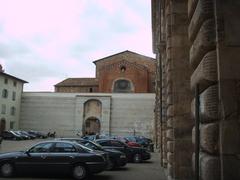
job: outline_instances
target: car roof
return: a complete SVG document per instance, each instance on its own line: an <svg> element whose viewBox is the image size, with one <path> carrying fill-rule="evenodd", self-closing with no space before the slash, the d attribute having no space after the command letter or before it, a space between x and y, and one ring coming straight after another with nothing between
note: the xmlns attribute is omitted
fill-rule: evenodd
<svg viewBox="0 0 240 180"><path fill-rule="evenodd" d="M57 138L54 140L65 141L88 141L90 140L86 140L81 138Z"/></svg>
<svg viewBox="0 0 240 180"><path fill-rule="evenodd" d="M45 143L57 143L57 142L61 143L65 142L64 143L76 144L77 143L65 140L55 140L57 139L53 140L42 141L34 145Z"/></svg>

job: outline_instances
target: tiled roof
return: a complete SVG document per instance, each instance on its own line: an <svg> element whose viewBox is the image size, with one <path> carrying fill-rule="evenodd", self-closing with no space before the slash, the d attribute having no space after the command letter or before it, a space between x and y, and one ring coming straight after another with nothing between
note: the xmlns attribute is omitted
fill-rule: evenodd
<svg viewBox="0 0 240 180"><path fill-rule="evenodd" d="M95 63L99 61L105 60L114 56L116 56L120 54L130 53L133 54L140 56L142 56L148 58L149 60L156 61L154 58L139 54L138 53L127 50L125 51L111 55L97 60L94 60L93 63Z"/></svg>
<svg viewBox="0 0 240 180"><path fill-rule="evenodd" d="M21 79L6 73L2 72L0 72L0 75L6 76L7 77L12 78L16 80L21 81L23 83L29 83L26 81Z"/></svg>
<svg viewBox="0 0 240 180"><path fill-rule="evenodd" d="M57 84L54 86L98 86L98 79L94 78L68 78Z"/></svg>

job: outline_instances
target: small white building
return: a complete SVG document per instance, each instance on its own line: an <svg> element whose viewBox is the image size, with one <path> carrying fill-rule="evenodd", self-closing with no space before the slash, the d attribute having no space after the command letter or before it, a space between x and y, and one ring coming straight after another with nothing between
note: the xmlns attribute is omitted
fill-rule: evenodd
<svg viewBox="0 0 240 180"><path fill-rule="evenodd" d="M0 66L0 133L5 130L14 129L18 129L19 127L20 110L21 102L21 98L23 90L23 84L28 82L8 74L4 72L1 65Z"/></svg>

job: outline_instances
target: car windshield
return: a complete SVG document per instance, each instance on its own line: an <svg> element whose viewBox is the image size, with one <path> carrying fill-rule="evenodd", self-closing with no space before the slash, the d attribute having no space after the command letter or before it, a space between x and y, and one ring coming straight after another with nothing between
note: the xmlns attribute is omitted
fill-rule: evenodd
<svg viewBox="0 0 240 180"><path fill-rule="evenodd" d="M15 135L19 135L17 132L11 131L10 132Z"/></svg>
<svg viewBox="0 0 240 180"><path fill-rule="evenodd" d="M93 150L87 147L80 144L76 142L76 144L79 148L83 149L88 152L92 152Z"/></svg>
<svg viewBox="0 0 240 180"><path fill-rule="evenodd" d="M96 150L103 150L102 146L100 146L100 145L93 142L85 141L87 142L82 142L86 147Z"/></svg>
<svg viewBox="0 0 240 180"><path fill-rule="evenodd" d="M127 136L129 137L124 137L128 140L134 142L136 142L136 139L133 137Z"/></svg>

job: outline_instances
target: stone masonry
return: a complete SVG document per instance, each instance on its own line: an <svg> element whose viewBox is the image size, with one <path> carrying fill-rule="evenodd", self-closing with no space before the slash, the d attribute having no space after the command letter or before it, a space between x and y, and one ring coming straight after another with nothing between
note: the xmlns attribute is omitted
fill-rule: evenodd
<svg viewBox="0 0 240 180"><path fill-rule="evenodd" d="M240 179L240 103L240 80L240 65L239 61L240 55L240 23L238 18L240 17L240 4L238 0L190 0L186 1L182 0L152 0L152 8L153 50L157 58L156 83L155 120L155 140L160 151L161 155L161 164L166 170L169 179L194 179L194 170L195 158L191 144L189 141L192 128L192 137L193 147L195 144L195 134L194 119L196 118L195 111L195 105L194 90L198 84L199 90L199 94L200 104L199 108L200 122L200 129L199 179L204 180L235 180Z"/></svg>
<svg viewBox="0 0 240 180"><path fill-rule="evenodd" d="M161 14L156 15L155 27L157 28L156 42L157 66L157 73L162 73L157 76L156 83L159 88L157 88L156 106L162 105L161 106L159 111L159 107L155 107L157 126L157 145L160 149L162 166L166 168L168 177L168 179L191 179L192 175L191 160L193 150L191 140L191 135L193 124L190 108L192 98L190 88L190 76L191 72L189 66L189 44L187 30L188 25L187 4L185 1L165 1L165 3L160 3L160 1L153 1L155 8L160 8L156 11Z"/></svg>

